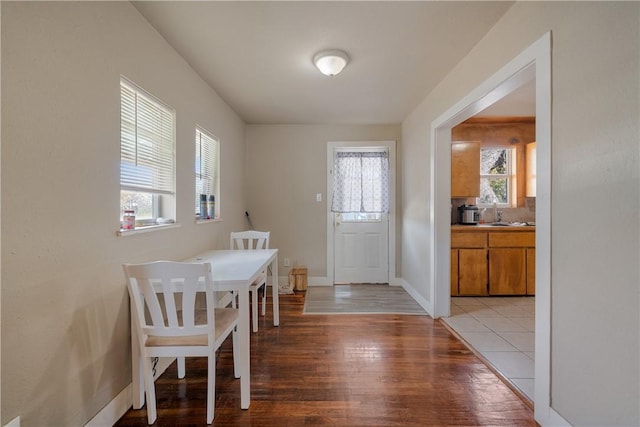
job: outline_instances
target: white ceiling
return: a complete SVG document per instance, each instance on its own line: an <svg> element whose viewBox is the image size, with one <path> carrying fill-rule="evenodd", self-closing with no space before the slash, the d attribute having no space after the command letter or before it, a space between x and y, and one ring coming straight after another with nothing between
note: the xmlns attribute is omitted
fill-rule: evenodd
<svg viewBox="0 0 640 427"><path fill-rule="evenodd" d="M156 29L247 123L254 124L399 124L455 65L462 59L508 9L513 2L452 1L373 2L355 1L218 2L142 1L133 4ZM351 59L344 71L335 77L324 76L312 65L312 57L320 50L338 48L346 51Z"/></svg>

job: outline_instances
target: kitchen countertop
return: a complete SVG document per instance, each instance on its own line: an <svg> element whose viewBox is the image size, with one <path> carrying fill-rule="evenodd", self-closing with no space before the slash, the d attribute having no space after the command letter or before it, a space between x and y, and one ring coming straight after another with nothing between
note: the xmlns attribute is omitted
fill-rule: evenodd
<svg viewBox="0 0 640 427"><path fill-rule="evenodd" d="M455 224L451 225L451 232L458 231L485 231L483 232L492 231L506 231L527 232L535 231L536 227L528 225L513 225L497 226L490 224L463 225L463 224Z"/></svg>

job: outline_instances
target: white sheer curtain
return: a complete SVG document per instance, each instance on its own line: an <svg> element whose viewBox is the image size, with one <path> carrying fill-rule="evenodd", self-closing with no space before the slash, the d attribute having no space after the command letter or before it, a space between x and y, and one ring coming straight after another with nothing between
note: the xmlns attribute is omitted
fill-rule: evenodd
<svg viewBox="0 0 640 427"><path fill-rule="evenodd" d="M384 151L374 151L372 152L337 152L335 156L333 200L331 211L336 212L389 213L389 168L388 153Z"/></svg>

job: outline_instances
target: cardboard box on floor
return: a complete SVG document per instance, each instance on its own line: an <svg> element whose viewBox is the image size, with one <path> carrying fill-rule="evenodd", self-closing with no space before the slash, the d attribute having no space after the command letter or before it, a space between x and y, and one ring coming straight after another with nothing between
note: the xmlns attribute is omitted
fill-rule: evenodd
<svg viewBox="0 0 640 427"><path fill-rule="evenodd" d="M289 281L290 287L295 287L295 290L300 291L306 291L307 287L307 267L300 266L298 267L292 267L289 276Z"/></svg>

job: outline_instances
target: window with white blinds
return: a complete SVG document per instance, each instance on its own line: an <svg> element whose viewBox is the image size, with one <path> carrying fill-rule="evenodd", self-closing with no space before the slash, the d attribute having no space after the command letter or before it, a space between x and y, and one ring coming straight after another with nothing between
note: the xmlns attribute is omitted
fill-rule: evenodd
<svg viewBox="0 0 640 427"><path fill-rule="evenodd" d="M201 195L206 195L208 201L212 195L214 197L217 206L219 206L219 196L218 192L219 186L219 172L218 163L219 141L208 132L200 127L196 127L195 136L195 213L200 214L200 205Z"/></svg>
<svg viewBox="0 0 640 427"><path fill-rule="evenodd" d="M136 220L154 220L160 216L171 218L175 217L175 203L161 203L163 197L175 198L175 111L125 78L121 78L121 162L120 166L121 210L132 209L136 212ZM171 212L164 212L161 205L174 206Z"/></svg>

